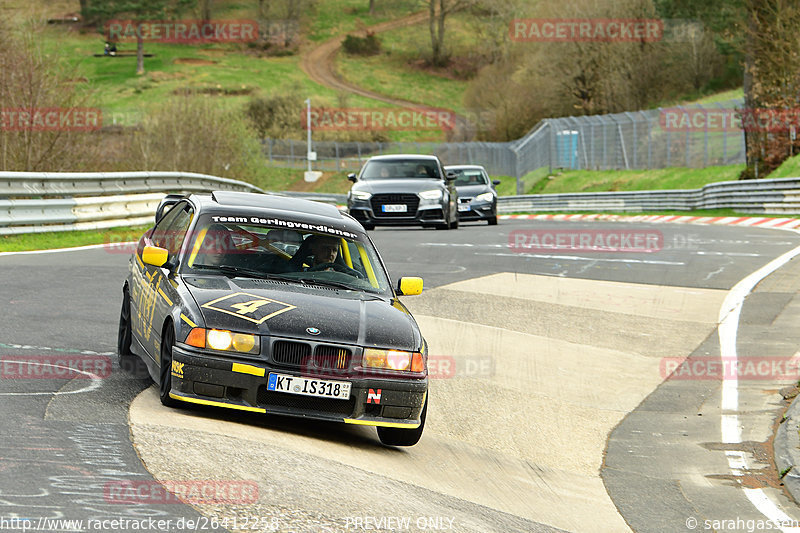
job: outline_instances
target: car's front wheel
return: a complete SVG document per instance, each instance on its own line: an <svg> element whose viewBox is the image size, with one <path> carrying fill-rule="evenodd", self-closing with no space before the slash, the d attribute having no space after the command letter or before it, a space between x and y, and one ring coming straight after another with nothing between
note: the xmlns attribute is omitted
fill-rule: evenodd
<svg viewBox="0 0 800 533"><path fill-rule="evenodd" d="M381 427L377 428L378 437L383 444L389 446L412 446L418 443L422 435L424 429L428 403L427 397L420 417L421 421L420 426L415 429L408 429Z"/></svg>
<svg viewBox="0 0 800 533"><path fill-rule="evenodd" d="M498 223L498 221L497 216L494 216L488 219L488 223L490 226L499 224Z"/></svg>
<svg viewBox="0 0 800 533"><path fill-rule="evenodd" d="M132 332L131 327L130 298L128 290L124 288L123 293L123 299L118 328L118 355L120 359L128 356L132 356L131 347Z"/></svg>
<svg viewBox="0 0 800 533"><path fill-rule="evenodd" d="M166 406L171 407L176 407L179 403L171 397L170 393L172 386L172 354L175 341L175 336L173 327L169 324L165 329L164 334L162 338L159 377L159 394L161 403Z"/></svg>

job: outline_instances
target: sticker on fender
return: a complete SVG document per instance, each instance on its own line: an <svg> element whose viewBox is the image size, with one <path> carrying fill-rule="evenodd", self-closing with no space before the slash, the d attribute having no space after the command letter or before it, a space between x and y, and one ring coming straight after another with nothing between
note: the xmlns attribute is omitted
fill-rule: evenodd
<svg viewBox="0 0 800 533"><path fill-rule="evenodd" d="M267 390L301 395L339 399L348 399L350 395L351 383L347 382L325 380L306 378L282 374L270 373L268 379Z"/></svg>

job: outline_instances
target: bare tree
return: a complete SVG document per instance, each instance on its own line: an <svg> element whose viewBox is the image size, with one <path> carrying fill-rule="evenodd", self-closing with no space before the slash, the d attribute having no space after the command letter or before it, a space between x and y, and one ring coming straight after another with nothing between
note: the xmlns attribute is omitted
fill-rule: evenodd
<svg viewBox="0 0 800 533"><path fill-rule="evenodd" d="M800 105L800 44L797 37L797 29L800 25L800 6L792 0L747 0L745 5L747 14L745 52L745 71L744 76L745 108L743 116L747 154L747 169L742 173L743 178L762 177L776 168L787 158L798 151L797 141L792 138L792 125L783 122L781 117L797 117L797 110ZM768 118L769 127L762 127L762 118Z"/></svg>
<svg viewBox="0 0 800 533"><path fill-rule="evenodd" d="M212 17L212 6L213 0L201 0L200 4L201 10L201 19L204 21L210 21Z"/></svg>
<svg viewBox="0 0 800 533"><path fill-rule="evenodd" d="M443 66L449 61L445 49L445 40L446 20L449 15L460 10L462 10L474 4L476 0L422 0L427 4L429 15L429 29L431 40L431 63L436 66Z"/></svg>

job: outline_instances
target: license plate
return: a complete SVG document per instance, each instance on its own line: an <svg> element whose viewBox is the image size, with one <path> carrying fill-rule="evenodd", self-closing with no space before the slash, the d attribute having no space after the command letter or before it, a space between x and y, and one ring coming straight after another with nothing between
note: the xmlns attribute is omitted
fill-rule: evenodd
<svg viewBox="0 0 800 533"><path fill-rule="evenodd" d="M458 205L458 211L460 212L469 211L470 209L470 205L468 204L462 204Z"/></svg>
<svg viewBox="0 0 800 533"><path fill-rule="evenodd" d="M404 204L387 204L382 206L382 212L407 212L407 206Z"/></svg>
<svg viewBox="0 0 800 533"><path fill-rule="evenodd" d="M282 392L301 395L339 399L349 399L351 387L351 383L347 382L307 378L273 373L269 373L267 388L270 391Z"/></svg>

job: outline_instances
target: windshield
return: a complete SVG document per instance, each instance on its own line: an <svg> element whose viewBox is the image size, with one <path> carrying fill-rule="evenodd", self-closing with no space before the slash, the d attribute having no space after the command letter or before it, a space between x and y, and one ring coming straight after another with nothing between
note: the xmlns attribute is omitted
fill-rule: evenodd
<svg viewBox="0 0 800 533"><path fill-rule="evenodd" d="M366 164L360 178L369 180L376 179L418 178L441 179L437 163L432 160L419 160L370 161Z"/></svg>
<svg viewBox="0 0 800 533"><path fill-rule="evenodd" d="M333 286L351 290L390 294L390 283L371 243L355 234L333 235L327 232L331 228L313 227L326 232L290 229L284 226L248 223L246 218L207 216L200 219L196 228L188 238L184 253L182 273L207 274L212 272L226 275L281 280L294 283ZM292 223L294 227L313 226L308 224Z"/></svg>
<svg viewBox="0 0 800 533"><path fill-rule="evenodd" d="M481 185L487 185L489 182L481 169L456 169L448 168L446 172L451 172L456 174L455 186Z"/></svg>

